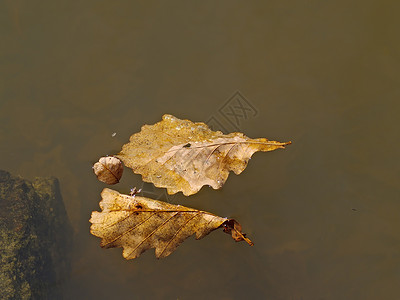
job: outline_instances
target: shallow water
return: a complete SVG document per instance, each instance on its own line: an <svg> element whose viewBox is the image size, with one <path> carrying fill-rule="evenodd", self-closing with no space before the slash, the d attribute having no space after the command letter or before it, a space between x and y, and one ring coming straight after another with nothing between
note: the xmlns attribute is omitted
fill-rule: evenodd
<svg viewBox="0 0 400 300"><path fill-rule="evenodd" d="M398 296L400 275L399 164L398 156L400 56L398 1L342 1L270 2L249 5L239 1L165 2L147 2L139 5L128 1L73 3L69 1L3 1L0 5L0 35L2 40L0 55L0 168L27 178L52 175L59 178L66 207L76 233L71 276L64 284L66 299L148 299L244 299L393 299ZM166 200L238 219L254 243L254 247L234 242L219 230L199 241L189 238L167 259L156 260L152 249L133 261L124 261L120 249L100 249L98 238L89 235L90 212L97 209L101 191L105 186L92 175L91 165L102 155L115 154L142 125L158 122L164 112L195 121L207 121L214 128L228 132L239 130L249 136L294 142L285 150L256 154L240 176L231 175L222 190L215 191L205 186L197 195L186 198L180 194ZM126 168L122 182L112 188L127 193L132 186L142 187L141 178ZM165 200L164 191L146 184L143 191Z"/></svg>

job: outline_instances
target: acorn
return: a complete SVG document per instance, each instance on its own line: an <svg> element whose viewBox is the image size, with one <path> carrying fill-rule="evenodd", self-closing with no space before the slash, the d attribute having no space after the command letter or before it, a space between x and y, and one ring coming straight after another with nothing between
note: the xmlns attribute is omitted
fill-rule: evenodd
<svg viewBox="0 0 400 300"><path fill-rule="evenodd" d="M123 170L123 165L120 159L112 156L108 156L106 157L101 157L98 162L93 165L93 170L99 181L101 181L107 184L112 185L118 183L122 176Z"/></svg>

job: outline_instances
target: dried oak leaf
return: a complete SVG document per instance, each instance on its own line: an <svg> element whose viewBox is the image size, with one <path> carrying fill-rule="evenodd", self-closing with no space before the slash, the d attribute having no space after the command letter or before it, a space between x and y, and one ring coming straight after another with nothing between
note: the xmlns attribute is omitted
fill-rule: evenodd
<svg viewBox="0 0 400 300"><path fill-rule="evenodd" d="M90 219L91 225L90 232L94 235L101 238L101 247L107 248L116 247L123 247L123 257L127 259L134 259L148 249L155 248L155 254L157 258L162 258L171 254L181 242L190 236L196 233L196 239L202 238L217 228L222 227L224 231L230 234L235 241L240 241L244 240L252 246L252 242L242 233L240 224L235 220L220 217L207 212L154 200L144 197L123 195L113 190L106 188L101 193L102 199L100 203L101 212L93 211Z"/></svg>
<svg viewBox="0 0 400 300"><path fill-rule="evenodd" d="M271 151L285 146L291 142L283 143L269 140L265 138L251 139L240 133L232 133L225 135L219 131L214 132L204 123L194 123L188 120L181 120L171 115L164 115L163 120L153 125L144 125L139 133L133 134L130 138L130 142L124 145L121 152L116 156L122 160L126 166L130 167L135 173L142 175L144 181L151 182L156 186L167 188L168 194L174 194L180 191L187 196L197 193L203 185L208 185L216 189L220 189L227 179L230 171L240 174L246 168L248 161L256 151Z"/></svg>

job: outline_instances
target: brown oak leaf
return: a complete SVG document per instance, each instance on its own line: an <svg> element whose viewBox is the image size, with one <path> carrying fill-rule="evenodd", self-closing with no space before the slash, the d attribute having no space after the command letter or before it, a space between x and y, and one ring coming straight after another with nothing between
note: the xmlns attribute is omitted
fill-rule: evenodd
<svg viewBox="0 0 400 300"><path fill-rule="evenodd" d="M203 185L208 185L215 189L220 189L227 179L230 171L239 174L245 169L251 156L258 151L272 151L283 147L291 142L283 143L269 140L265 138L251 139L241 133L232 133L225 135L219 131L213 131L204 123L194 123L188 120L181 120L171 115L164 115L163 120L153 125L144 125L139 133L133 134L130 138L130 142L124 145L121 152L116 156L122 160L126 166L131 168L136 173L142 175L144 181L152 183L156 186L166 188L169 194L174 194L181 191L187 196L197 193Z"/></svg>
<svg viewBox="0 0 400 300"><path fill-rule="evenodd" d="M194 233L197 239L201 239L215 229L222 227L226 233L230 233L235 241L245 240L250 246L254 245L241 231L241 226L237 221L217 216L207 212L154 200L144 197L123 195L113 190L106 188L101 192L102 198L100 205L102 212L93 211L90 219L91 225L90 232L94 235L101 238L101 247L107 248L118 247L123 247L123 257L127 259L134 259L148 249L155 248L155 254L157 258L162 258L171 254L179 244Z"/></svg>

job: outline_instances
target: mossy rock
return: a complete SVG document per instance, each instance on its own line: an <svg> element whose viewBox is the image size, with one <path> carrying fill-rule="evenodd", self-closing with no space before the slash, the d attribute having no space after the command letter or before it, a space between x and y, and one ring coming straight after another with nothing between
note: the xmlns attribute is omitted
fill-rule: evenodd
<svg viewBox="0 0 400 300"><path fill-rule="evenodd" d="M69 276L70 268L70 257L73 231L68 218L61 195L58 181L55 177L43 178L37 178L32 182L16 177L5 171L0 170L0 299L62 299L62 285Z"/></svg>

